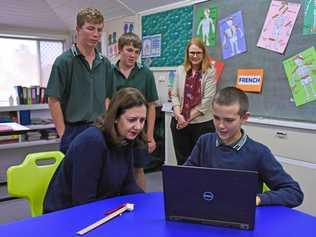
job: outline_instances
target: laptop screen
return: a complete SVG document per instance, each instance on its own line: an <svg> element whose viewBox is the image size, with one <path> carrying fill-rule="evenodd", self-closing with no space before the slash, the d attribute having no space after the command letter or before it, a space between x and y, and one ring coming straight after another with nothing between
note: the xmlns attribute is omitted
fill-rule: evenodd
<svg viewBox="0 0 316 237"><path fill-rule="evenodd" d="M165 209L166 219L171 220L189 221L208 224L236 227L244 229L253 229L254 223L256 204L256 198L258 186L258 177L257 172L249 171L197 167L177 166L169 166L165 165L162 167Z"/></svg>

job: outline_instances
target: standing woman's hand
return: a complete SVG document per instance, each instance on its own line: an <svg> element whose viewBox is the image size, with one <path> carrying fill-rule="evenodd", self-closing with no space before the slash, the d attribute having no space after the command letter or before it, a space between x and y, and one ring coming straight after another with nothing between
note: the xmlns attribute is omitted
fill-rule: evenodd
<svg viewBox="0 0 316 237"><path fill-rule="evenodd" d="M187 126L188 124L188 123L185 119L183 115L180 114L176 116L177 124L177 129L181 129Z"/></svg>

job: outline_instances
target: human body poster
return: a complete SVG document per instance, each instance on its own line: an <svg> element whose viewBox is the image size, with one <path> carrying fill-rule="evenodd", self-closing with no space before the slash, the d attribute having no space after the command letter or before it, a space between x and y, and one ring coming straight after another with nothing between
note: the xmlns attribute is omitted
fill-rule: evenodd
<svg viewBox="0 0 316 237"><path fill-rule="evenodd" d="M299 106L312 101L316 100L316 52L314 47L310 47L302 52L288 59L283 61L283 64L292 93L296 106Z"/></svg>
<svg viewBox="0 0 316 237"><path fill-rule="evenodd" d="M236 55L243 53L247 51L243 22L242 13L241 11L237 11L237 12L219 21L220 36L221 38L222 51L223 59L227 59Z"/></svg>
<svg viewBox="0 0 316 237"><path fill-rule="evenodd" d="M300 8L300 4L296 3L289 3L285 1L271 1L271 3L266 17L265 22L258 41L256 46L263 48L283 54L286 48L294 25Z"/></svg>
<svg viewBox="0 0 316 237"><path fill-rule="evenodd" d="M312 34L316 34L316 0L305 0L304 9L304 23L303 34L306 35Z"/></svg>
<svg viewBox="0 0 316 237"><path fill-rule="evenodd" d="M195 13L196 21L195 29L196 29L195 35L201 39L207 47L215 47L216 43L216 33L217 13L217 7L213 6L207 6L203 7L199 7L197 8Z"/></svg>

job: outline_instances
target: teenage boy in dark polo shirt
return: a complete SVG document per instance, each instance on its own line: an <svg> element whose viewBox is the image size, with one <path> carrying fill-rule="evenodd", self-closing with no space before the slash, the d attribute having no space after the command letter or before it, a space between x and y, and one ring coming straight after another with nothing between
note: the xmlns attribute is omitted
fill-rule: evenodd
<svg viewBox="0 0 316 237"><path fill-rule="evenodd" d="M107 92L107 96L110 101L113 93L119 89L125 87L133 87L138 89L144 96L148 104L147 115L147 132L148 152L151 153L156 149L156 143L154 139L154 130L156 114L155 107L155 103L158 99L158 95L153 74L147 67L137 63L137 60L140 54L142 45L140 38L135 33L125 33L118 39L118 47L120 56L120 60L114 66L114 78L111 86L111 90ZM135 154L134 165L134 172L138 185L145 190L145 181L143 168L146 164L148 160L148 154L144 151L139 151L139 153Z"/></svg>
<svg viewBox="0 0 316 237"><path fill-rule="evenodd" d="M74 45L55 60L48 83L46 93L48 97L48 102L56 129L61 139L60 150L65 153L72 140L81 132L92 124L98 116L103 114L105 110L106 89L108 81L112 80L113 72L110 62L96 50L96 45L100 40L104 24L104 18L100 11L96 9L87 8L80 11L77 16L77 25L76 27L77 41Z"/></svg>
<svg viewBox="0 0 316 237"><path fill-rule="evenodd" d="M303 194L297 182L293 180L291 176L287 174L268 148L264 145L249 138L241 127L247 120L249 116L248 107L249 107L247 95L242 91L233 87L226 87L217 92L212 103L213 109L214 125L217 133L209 133L201 136L194 148L185 165L190 166L195 166L230 169L257 171L259 176L258 193L256 200L256 205L282 205L290 207L295 207L301 204L303 200ZM263 182L267 184L271 191L262 193L262 188Z"/></svg>

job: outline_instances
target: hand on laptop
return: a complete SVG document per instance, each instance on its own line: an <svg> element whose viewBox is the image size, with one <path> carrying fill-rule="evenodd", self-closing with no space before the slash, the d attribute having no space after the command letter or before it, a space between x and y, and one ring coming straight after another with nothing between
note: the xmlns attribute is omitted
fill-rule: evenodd
<svg viewBox="0 0 316 237"><path fill-rule="evenodd" d="M256 196L256 205L259 206L261 202L261 200L259 196Z"/></svg>

